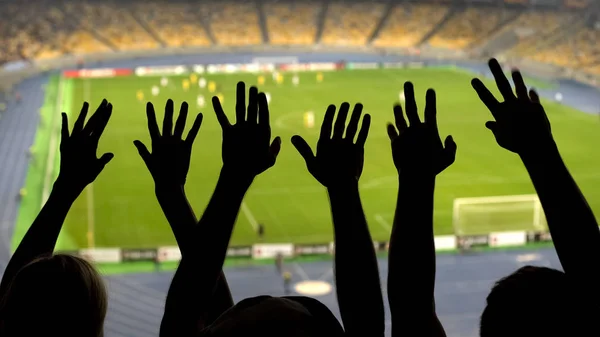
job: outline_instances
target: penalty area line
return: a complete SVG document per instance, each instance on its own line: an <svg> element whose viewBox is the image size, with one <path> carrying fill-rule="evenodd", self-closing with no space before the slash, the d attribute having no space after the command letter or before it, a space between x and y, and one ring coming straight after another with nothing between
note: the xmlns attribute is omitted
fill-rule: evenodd
<svg viewBox="0 0 600 337"><path fill-rule="evenodd" d="M245 216L255 232L258 230L258 224L254 216L245 202L242 202L241 207L241 209Z"/></svg>

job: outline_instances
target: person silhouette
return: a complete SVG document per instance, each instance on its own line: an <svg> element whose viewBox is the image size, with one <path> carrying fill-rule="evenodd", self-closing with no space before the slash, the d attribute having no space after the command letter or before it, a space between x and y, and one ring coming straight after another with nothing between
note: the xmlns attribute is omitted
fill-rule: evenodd
<svg viewBox="0 0 600 337"><path fill-rule="evenodd" d="M71 206L87 186L95 180L114 156L108 152L97 158L96 153L99 140L112 114L112 104L104 99L95 112L86 123L89 105L85 102L71 131L69 131L67 114L62 113L62 121L60 151L60 170L48 199L9 261L0 284L0 335L9 337L16 336L33 336L50 335L74 337L79 336L102 336L107 307L107 295L103 280L91 263L79 257L61 254L54 254L54 249L64 221Z"/></svg>

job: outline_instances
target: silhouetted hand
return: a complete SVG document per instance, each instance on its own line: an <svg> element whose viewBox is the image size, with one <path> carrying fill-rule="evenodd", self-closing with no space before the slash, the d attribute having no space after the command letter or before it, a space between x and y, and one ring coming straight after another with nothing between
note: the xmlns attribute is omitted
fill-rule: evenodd
<svg viewBox="0 0 600 337"><path fill-rule="evenodd" d="M212 102L218 120L222 128L223 133L222 156L224 169L238 173L250 179L263 172L274 165L281 146L281 139L277 136L271 144L271 133L267 100L264 93L259 94L256 87L251 87L249 91L249 101L247 110L245 104L245 83L240 81L237 85L236 102L236 123L231 125L223 110L218 97L213 97Z"/></svg>
<svg viewBox="0 0 600 337"><path fill-rule="evenodd" d="M192 147L194 141L201 126L203 116L200 112L196 117L195 121L185 140L182 139L188 112L188 105L185 101L181 105L180 112L173 132L173 113L174 109L173 102L170 98L166 104L163 122L163 130L161 135L156 119L155 111L151 102L147 103L146 111L148 122L148 129L150 134L152 145L152 153L150 153L145 145L139 140L133 141L140 155L144 161L154 180L157 188L169 186L184 186L187 174L189 170Z"/></svg>
<svg viewBox="0 0 600 337"><path fill-rule="evenodd" d="M316 157L307 142L300 136L296 135L292 137L292 143L305 160L309 172L322 184L328 188L340 183L357 182L363 170L364 156L364 147L370 126L370 115L366 114L363 119L361 128L355 143L354 141L363 107L360 103L355 105L347 129L345 124L350 106L349 103L343 103L340 107L337 119L333 128L333 136L331 135L336 106L331 104L326 111L318 143ZM345 128L346 133L344 138Z"/></svg>
<svg viewBox="0 0 600 337"><path fill-rule="evenodd" d="M457 148L451 136L447 136L443 145L437 128L436 111L436 97L434 89L429 89L426 96L425 121L421 123L418 113L414 93L413 83L405 82L404 89L406 100L406 113L410 126L408 126L403 114L402 106L398 105L394 106L395 126L389 123L387 129L391 141L393 160L399 174L406 173L434 176L440 173L454 162Z"/></svg>
<svg viewBox="0 0 600 337"><path fill-rule="evenodd" d="M499 145L504 148L520 155L527 153L533 153L553 144L550 124L536 92L532 90L528 91L521 74L518 70L513 71L512 76L516 91L516 97L500 65L496 59L490 59L489 64L499 90L504 98L505 102L498 102L494 96L479 79L472 79L472 85L482 101L489 109L495 120L486 123L486 127L492 131Z"/></svg>
<svg viewBox="0 0 600 337"><path fill-rule="evenodd" d="M57 181L65 184L79 193L89 184L93 182L104 168L107 163L115 156L111 153L105 153L98 159L96 155L99 140L110 118L112 111L112 106L105 98L86 124L85 120L88 112L89 104L85 101L79 116L74 125L71 134L69 134L68 119L66 113L62 113L62 125L60 151L61 155L60 166L60 172Z"/></svg>

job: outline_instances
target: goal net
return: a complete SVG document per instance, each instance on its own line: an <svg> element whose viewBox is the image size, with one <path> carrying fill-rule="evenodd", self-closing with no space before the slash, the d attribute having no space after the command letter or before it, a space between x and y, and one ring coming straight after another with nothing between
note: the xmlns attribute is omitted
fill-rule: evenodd
<svg viewBox="0 0 600 337"><path fill-rule="evenodd" d="M484 235L494 232L533 231L547 231L547 226L545 216L537 195L513 195L511 196L475 197L471 198L458 198L454 200L453 209L453 228L457 236Z"/></svg>

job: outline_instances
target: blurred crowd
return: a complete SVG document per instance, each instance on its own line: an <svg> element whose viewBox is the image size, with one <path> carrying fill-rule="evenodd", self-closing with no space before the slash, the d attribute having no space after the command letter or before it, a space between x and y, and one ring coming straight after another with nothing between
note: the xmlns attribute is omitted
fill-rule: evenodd
<svg viewBox="0 0 600 337"><path fill-rule="evenodd" d="M416 2L339 1L321 2L277 1L214 1L196 3L179 1L165 2L156 0L119 2L109 1L31 1L26 7L10 2L2 5L0 12L3 23L0 27L0 63L19 60L41 60L66 55L77 55L105 52L149 50L164 47L205 47L213 45L240 46L269 44L276 45L322 45L359 47L371 45L388 48L415 48L426 46L442 49L468 51L503 33L512 32L519 40L502 51L508 56L520 57L600 74L599 31L590 19L590 14L581 11L481 5L465 7L443 3L431 4Z"/></svg>

